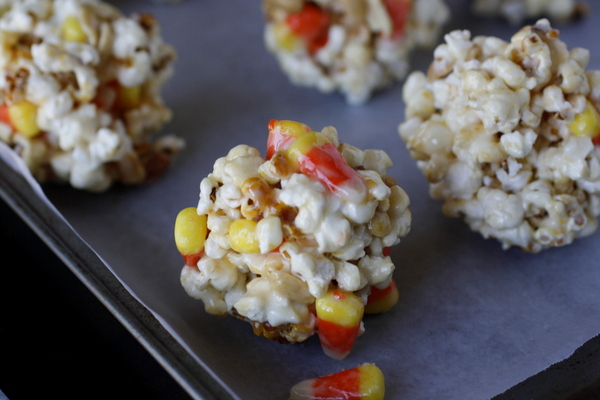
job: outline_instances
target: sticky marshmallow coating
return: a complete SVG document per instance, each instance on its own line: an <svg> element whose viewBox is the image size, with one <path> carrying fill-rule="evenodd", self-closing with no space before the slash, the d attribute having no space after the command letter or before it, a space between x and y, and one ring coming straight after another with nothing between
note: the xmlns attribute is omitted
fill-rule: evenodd
<svg viewBox="0 0 600 400"><path fill-rule="evenodd" d="M349 104L359 105L367 102L377 90L381 90L406 77L410 63L410 52L416 48L433 48L440 37L440 32L451 15L448 7L442 0L360 0L351 2L339 0L317 0L313 2L302 0L262 0L266 22L264 37L266 48L275 56L280 67L294 85L314 88L324 93L340 92ZM289 17L301 12L308 4L314 4L329 17L321 47L313 51L290 30Z"/></svg>
<svg viewBox="0 0 600 400"><path fill-rule="evenodd" d="M201 181L197 214L207 215L208 234L201 257L196 265L184 266L181 272L181 283L191 297L202 300L208 313L219 315L230 314L251 323L256 334L283 342L301 342L314 334L314 303L332 287L357 294L365 302L372 286L383 288L390 284L394 267L390 257L383 254L385 248L395 245L409 232L411 221L408 196L385 171L392 165L386 152L379 150L361 150L351 145L339 143L337 132L333 127L326 127L320 132L334 143L350 167L357 171L365 182L362 200L353 201L333 193L316 179L295 171L279 152L267 161L253 147L238 145L216 161L212 172ZM233 227L241 221L256 221L256 236L258 245L248 246L248 252L234 250L240 243L232 238Z"/></svg>
<svg viewBox="0 0 600 400"><path fill-rule="evenodd" d="M173 63L176 57L175 49L163 41L158 23L151 15L139 14L126 17L117 9L99 0L0 0L0 67L3 71L0 81L0 108L9 110L10 118L1 118L0 139L10 145L24 160L34 176L41 182L65 182L79 189L102 192L116 182L135 184L146 182L163 172L173 155L183 147L183 141L169 134L154 141L151 137L171 119L172 112L162 103L161 89L173 73ZM25 132L11 110L16 110L33 130Z"/></svg>
<svg viewBox="0 0 600 400"><path fill-rule="evenodd" d="M445 43L437 47L427 75L417 71L408 77L403 90L405 121L399 125L399 134L430 184L431 197L444 201L443 210L447 216L464 218L472 230L479 232L486 238L497 238L505 249L515 245L528 252L537 252L550 247L570 244L576 238L592 234L597 228L597 217L600 212L600 149L592 142L592 136L573 131L573 121L584 113L588 104L590 113L597 115L600 108L600 71L585 71L589 58L589 51L582 48L569 49L545 18L533 25L522 28L507 42L495 37L478 36L472 39L469 31L453 31L445 36ZM594 130L593 135L600 133L599 124Z"/></svg>
<svg viewBox="0 0 600 400"><path fill-rule="evenodd" d="M545 17L553 21L559 21L564 22L568 21L584 11L582 1L574 0L472 0L472 9L476 14L491 17L499 16L505 19L510 23L514 25L520 24L524 21L528 19Z"/></svg>

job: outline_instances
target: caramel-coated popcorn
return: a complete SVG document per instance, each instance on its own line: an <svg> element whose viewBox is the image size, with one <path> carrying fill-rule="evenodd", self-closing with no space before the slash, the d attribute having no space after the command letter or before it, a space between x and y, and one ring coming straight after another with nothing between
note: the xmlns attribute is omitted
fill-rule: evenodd
<svg viewBox="0 0 600 400"><path fill-rule="evenodd" d="M267 49L275 56L282 70L294 84L315 88L324 93L340 92L349 104L362 104L368 101L375 91L381 90L406 77L410 63L410 52L416 48L432 48L437 42L440 32L451 15L448 6L441 0L320 0L313 1L294 0L263 0L263 6L266 22L264 38Z"/></svg>
<svg viewBox="0 0 600 400"><path fill-rule="evenodd" d="M600 71L586 71L590 52L582 48L569 49L545 18L533 25L522 28L507 42L495 37L480 36L472 38L469 31L452 31L445 36L445 43L435 48L434 57L427 74L417 71L409 76L403 89L403 97L406 105L405 121L399 125L399 134L430 184L431 197L444 201L443 210L447 216L464 218L472 230L480 232L485 238L497 238L505 249L514 245L532 253L549 247L569 244L576 238L589 235L597 229L597 217L600 213L600 149L596 144L600 130Z"/></svg>
<svg viewBox="0 0 600 400"><path fill-rule="evenodd" d="M151 15L141 14L125 17L113 6L98 0L13 0L0 2L0 67L3 71L0 81L0 139L13 148L23 159L36 179L41 182L53 181L66 182L76 188L97 192L105 191L114 183L137 184L149 181L164 171L173 155L183 147L182 140L169 134L154 141L150 138L171 119L172 111L163 104L161 88L172 75L176 54L173 47L163 42L158 23Z"/></svg>

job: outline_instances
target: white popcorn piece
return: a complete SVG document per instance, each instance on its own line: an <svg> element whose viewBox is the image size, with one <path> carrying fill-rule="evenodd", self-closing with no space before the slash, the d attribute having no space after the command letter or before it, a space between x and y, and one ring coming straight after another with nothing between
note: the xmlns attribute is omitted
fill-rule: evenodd
<svg viewBox="0 0 600 400"><path fill-rule="evenodd" d="M281 221L279 217L274 216L270 216L260 220L256 227L256 232L259 244L260 252L263 253L268 253L276 249L283 242L283 235Z"/></svg>

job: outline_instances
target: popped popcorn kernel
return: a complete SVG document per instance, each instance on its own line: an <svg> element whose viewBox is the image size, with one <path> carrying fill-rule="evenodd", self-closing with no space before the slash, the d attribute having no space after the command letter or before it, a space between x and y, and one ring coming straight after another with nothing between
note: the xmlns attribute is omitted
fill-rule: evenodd
<svg viewBox="0 0 600 400"><path fill-rule="evenodd" d="M498 17L503 18L513 25L517 25L528 19L539 18L545 17L555 21L566 22L586 13L587 11L584 1L580 0L472 0L472 10L478 15L489 17Z"/></svg>

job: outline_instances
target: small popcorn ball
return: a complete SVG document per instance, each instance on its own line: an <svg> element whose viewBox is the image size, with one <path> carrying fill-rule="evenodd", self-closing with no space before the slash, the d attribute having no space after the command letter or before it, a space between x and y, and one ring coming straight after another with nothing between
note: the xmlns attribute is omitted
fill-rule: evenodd
<svg viewBox="0 0 600 400"><path fill-rule="evenodd" d="M568 49L548 20L542 19L532 26L525 26L514 35L509 43L494 37L479 36L472 39L468 31L454 31L446 35L445 42L437 48L427 74L414 71L404 85L405 121L399 125L399 133L417 164L430 183L430 196L444 201L443 210L447 216L464 218L472 230L480 232L485 238L497 238L505 249L515 245L529 252L538 252L546 248L571 244L574 239L592 234L597 228L597 217L600 213L600 150L598 146L600 131L600 71L585 71L590 56L588 50L581 48Z"/></svg>
<svg viewBox="0 0 600 400"><path fill-rule="evenodd" d="M0 78L0 138L20 155L39 182L65 182L76 188L96 192L106 191L113 183L136 184L150 181L163 172L172 158L183 146L182 140L168 134L154 141L152 137L171 117L171 110L164 106L161 96L161 88L171 76L176 53L173 47L163 42L158 23L150 14L137 14L127 19L117 8L98 0L0 0L0 67L3 72Z"/></svg>
<svg viewBox="0 0 600 400"><path fill-rule="evenodd" d="M357 367L319 377L310 379L300 382L292 387L289 400L338 400L342 399L365 400L383 400L385 396L385 378L382 371L374 364L370 363L365 363Z"/></svg>
<svg viewBox="0 0 600 400"><path fill-rule="evenodd" d="M232 315L251 324L255 334L283 343L302 342L317 333L325 353L334 359L342 359L349 354L358 336L364 332L363 318L370 294L377 290L384 290L392 285L394 266L389 255L389 247L397 244L410 231L411 219L408 196L386 172L393 163L383 150L362 150L339 141L336 128L327 127L318 133L299 121L270 120L265 159L255 148L239 144L215 162L213 172L201 180L198 206L181 210L176 219L174 229L175 243L185 263L180 275L182 285L190 297L202 300L207 313L218 315ZM399 298L391 296L384 307L375 308L377 313L389 310Z"/></svg>
<svg viewBox="0 0 600 400"><path fill-rule="evenodd" d="M499 16L504 18L512 24L517 25L528 19L544 17L554 21L566 22L578 16L584 15L587 11L586 4L581 0L472 0L472 9L476 14L489 17Z"/></svg>
<svg viewBox="0 0 600 400"><path fill-rule="evenodd" d="M335 0L263 0L263 7L266 23L264 38L267 49L275 56L282 70L295 85L313 87L324 93L339 91L349 104L359 105L368 101L374 92L388 87L398 80L404 79L408 71L410 52L416 48L432 48L437 42L441 30L450 17L449 7L441 0L357 0L353 1Z"/></svg>

